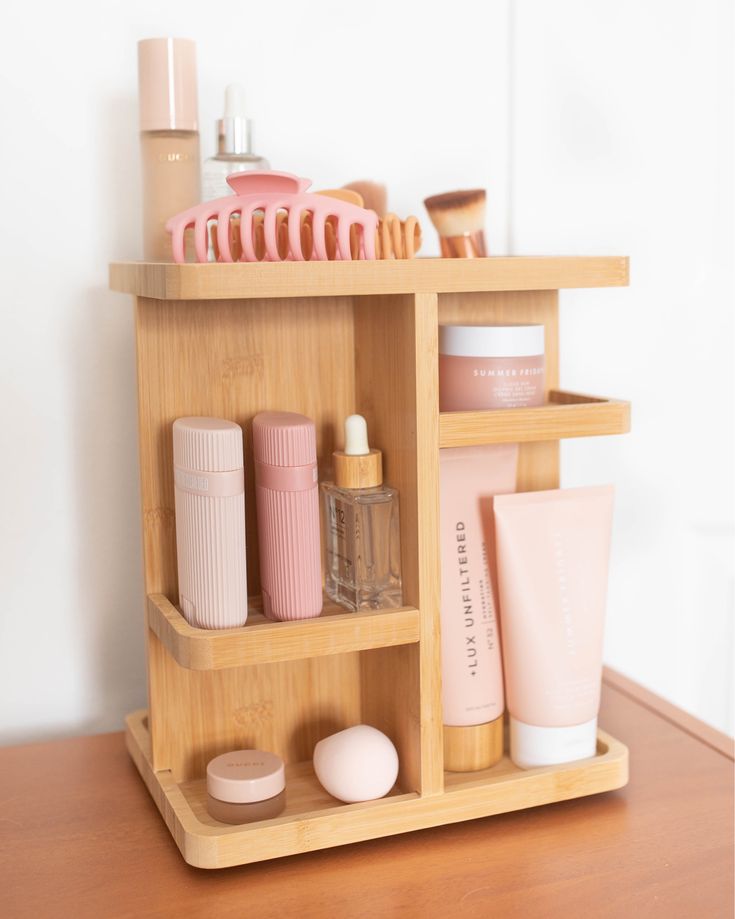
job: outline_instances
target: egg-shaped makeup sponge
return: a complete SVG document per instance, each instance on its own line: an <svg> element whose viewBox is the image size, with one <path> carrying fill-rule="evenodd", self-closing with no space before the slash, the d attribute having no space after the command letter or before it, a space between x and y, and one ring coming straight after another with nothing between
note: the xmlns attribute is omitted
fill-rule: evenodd
<svg viewBox="0 0 735 919"><path fill-rule="evenodd" d="M379 730L368 725L356 725L332 735L318 742L314 749L313 762L315 773L325 790L334 797L346 803L351 803L377 799L387 794L396 782L399 764L397 751L391 740Z"/></svg>

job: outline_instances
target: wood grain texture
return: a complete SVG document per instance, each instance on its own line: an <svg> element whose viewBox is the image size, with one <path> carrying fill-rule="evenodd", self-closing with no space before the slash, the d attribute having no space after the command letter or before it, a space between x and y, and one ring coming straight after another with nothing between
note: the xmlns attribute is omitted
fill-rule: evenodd
<svg viewBox="0 0 735 919"><path fill-rule="evenodd" d="M417 543L417 553L420 584L421 640L419 648L420 654L421 791L424 796L439 794L444 788L441 684L440 581L439 487L440 476L438 443L439 437L438 386L438 297L435 293L422 293L415 296L416 333L415 338L416 431L418 455L417 488L420 508Z"/></svg>
<svg viewBox="0 0 735 919"><path fill-rule="evenodd" d="M379 800L302 813L293 813L255 824L233 827L199 821L188 796L192 794L201 802L201 783L177 783L169 772L155 772L146 756L148 745L145 711L127 716L127 747L187 862L197 867L220 868L342 845L354 842L557 802L620 788L628 780L628 752L626 746L600 730L597 755L588 760L522 771L506 758L494 768L477 773L452 774L443 795L398 794ZM314 804L313 794L298 790L307 806ZM304 780L303 767L298 768L299 787Z"/></svg>
<svg viewBox="0 0 735 919"><path fill-rule="evenodd" d="M171 428L174 419L184 415L212 415L237 421L245 431L248 586L253 594L260 590L250 426L255 413L269 408L302 412L317 421L317 447L320 466L324 467L336 446L335 437L344 417L353 411L354 395L352 303L348 298L328 298L291 300L186 302L139 299L136 310L141 473L146 591L177 599ZM171 769L178 779L199 778L211 754L255 742L293 762L308 759L316 742L326 734L360 720L360 660L357 654L336 654L325 660L287 662L207 672L184 669L171 657L157 635L149 629L149 690L154 761L157 769Z"/></svg>
<svg viewBox="0 0 735 919"><path fill-rule="evenodd" d="M353 845L219 872L201 871L186 865L125 750L123 735L118 733L0 749L0 784L5 791L0 806L0 914L8 919L168 919L175 915L224 919L242 914L244 901L252 914L320 919L333 914L348 919L399 917L485 919L489 916L544 919L645 917L649 919L726 919L733 914L733 763L720 753L631 695L603 685L601 723L630 747L632 768L629 785L613 793Z"/></svg>
<svg viewBox="0 0 735 919"><path fill-rule="evenodd" d="M246 627L215 630L194 628L184 619L180 612L164 595L149 595L147 606L149 626L180 666L191 670L216 670L248 665L273 663L411 643L419 641L419 612L411 607L352 613L326 599L322 614L318 618L274 623L263 616L260 602L251 603Z"/></svg>
<svg viewBox="0 0 735 919"><path fill-rule="evenodd" d="M138 296L167 300L201 300L258 298L319 297L327 291L333 296L510 290L557 290L563 288L623 286L628 284L628 261L626 257L569 256L565 257L496 257L477 259L420 258L408 260L337 262L222 263L177 265L161 263L120 262L110 265L109 280L111 289Z"/></svg>
<svg viewBox="0 0 735 919"><path fill-rule="evenodd" d="M360 652L334 655L208 671L189 670L179 666L153 633L149 631L151 652L157 656L150 658L150 697L156 707L152 714L153 752L156 769L169 769L178 782L204 777L207 762L216 755L235 749L263 749L277 753L288 763L301 762L311 758L315 744L324 737L362 721Z"/></svg>
<svg viewBox="0 0 735 919"><path fill-rule="evenodd" d="M322 478L342 431L343 420L354 408L354 347L351 299L326 297L314 299L250 301L164 301L138 299L137 336L141 479L147 592L177 597L174 515L173 466L171 427L177 416L210 415L236 421L245 431L247 553L249 593L259 593L259 572L251 430L252 417L263 410L288 410L302 413L316 420L318 461Z"/></svg>
<svg viewBox="0 0 735 919"><path fill-rule="evenodd" d="M373 444L384 450L384 481L399 490L401 526L401 558L404 601L420 610L420 647L372 652L363 656L363 711L367 721L388 733L404 752L400 779L404 788L431 794L442 790L441 755L437 756L438 679L434 619L438 614L437 518L438 496L438 406L436 295L355 298L355 389L357 410L366 417Z"/></svg>
<svg viewBox="0 0 735 919"><path fill-rule="evenodd" d="M537 407L488 411L476 411L440 413L440 447L454 447L498 443L521 443L603 435L622 434L630 431L630 402L586 396L552 389L549 393L547 405Z"/></svg>

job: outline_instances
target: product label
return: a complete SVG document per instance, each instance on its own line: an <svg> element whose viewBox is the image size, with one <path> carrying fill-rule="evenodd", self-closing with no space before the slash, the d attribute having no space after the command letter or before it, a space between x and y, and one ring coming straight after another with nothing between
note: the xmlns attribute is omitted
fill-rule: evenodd
<svg viewBox="0 0 735 919"><path fill-rule="evenodd" d="M327 549L330 567L335 580L341 583L354 584L354 570L355 556L359 540L359 531L358 516L354 512L354 508L347 502L339 499L335 494L326 499L329 531Z"/></svg>
<svg viewBox="0 0 735 919"><path fill-rule="evenodd" d="M158 162L163 163L185 163L190 161L191 157L189 153L177 151L166 151L158 154L157 157Z"/></svg>
<svg viewBox="0 0 735 919"><path fill-rule="evenodd" d="M471 677L476 676L480 660L478 652L482 646L491 651L496 650L496 617L487 573L486 556L486 547L483 541L482 550L483 570L480 577L476 577L474 583L471 575L465 522L459 521L455 525L456 554L458 580L457 585L461 600L459 608L463 620L464 636L464 653L467 671Z"/></svg>
<svg viewBox="0 0 735 919"><path fill-rule="evenodd" d="M482 358L446 355L439 355L440 411L465 411L528 407L542 405L544 398L545 369L543 355L526 357L502 358Z"/></svg>
<svg viewBox="0 0 735 919"><path fill-rule="evenodd" d="M482 532L476 521L455 518L452 524L454 549L451 560L443 558L442 581L442 652L445 671L443 690L445 722L452 724L477 724L493 720L502 714L503 702L496 615L489 573L485 540L477 535Z"/></svg>
<svg viewBox="0 0 735 919"><path fill-rule="evenodd" d="M219 472L205 472L195 471L176 466L174 470L174 481L177 489L191 494L212 497L229 497L242 494L244 490L244 469Z"/></svg>

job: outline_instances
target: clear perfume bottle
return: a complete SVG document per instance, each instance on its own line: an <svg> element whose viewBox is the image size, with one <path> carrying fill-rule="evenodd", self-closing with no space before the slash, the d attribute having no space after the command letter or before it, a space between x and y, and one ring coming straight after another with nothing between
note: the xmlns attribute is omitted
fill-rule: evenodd
<svg viewBox="0 0 735 919"><path fill-rule="evenodd" d="M359 415L351 415L345 420L345 450L333 453L335 481L322 483L322 500L326 546L326 592L331 599L352 611L398 607L402 604L398 491L382 483L382 452L368 447L366 419Z"/></svg>

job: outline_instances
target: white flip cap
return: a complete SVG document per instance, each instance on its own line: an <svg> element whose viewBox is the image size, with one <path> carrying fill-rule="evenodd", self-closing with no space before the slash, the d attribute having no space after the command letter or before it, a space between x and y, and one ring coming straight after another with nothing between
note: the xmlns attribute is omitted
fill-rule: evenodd
<svg viewBox="0 0 735 919"><path fill-rule="evenodd" d="M596 752L597 718L578 725L559 727L546 727L530 725L510 717L510 757L517 766L526 769L563 763L593 757Z"/></svg>
<svg viewBox="0 0 735 919"><path fill-rule="evenodd" d="M439 325L439 354L454 356L501 358L536 356L544 354L544 325L519 325L477 326Z"/></svg>

